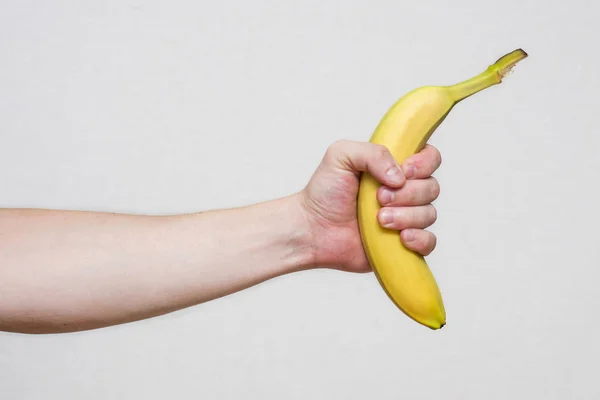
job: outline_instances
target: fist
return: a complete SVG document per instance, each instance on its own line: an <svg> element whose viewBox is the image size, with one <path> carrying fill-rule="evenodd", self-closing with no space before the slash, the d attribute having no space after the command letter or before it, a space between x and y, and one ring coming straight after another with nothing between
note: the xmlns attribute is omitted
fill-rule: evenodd
<svg viewBox="0 0 600 400"><path fill-rule="evenodd" d="M358 226L356 210L360 174L367 171L382 184L377 193L377 199L382 206L377 217L380 224L387 229L393 229L399 231L399 238L408 248L427 256L434 250L436 243L436 236L425 229L434 223L438 215L432 203L440 194L440 187L437 181L432 175L441 165L441 154L433 146L427 145L418 153L408 158L402 165L398 164L386 147L370 143L342 140L331 145L307 186L300 194L304 212L310 228L315 265L353 272L367 272L372 271L363 250Z"/></svg>

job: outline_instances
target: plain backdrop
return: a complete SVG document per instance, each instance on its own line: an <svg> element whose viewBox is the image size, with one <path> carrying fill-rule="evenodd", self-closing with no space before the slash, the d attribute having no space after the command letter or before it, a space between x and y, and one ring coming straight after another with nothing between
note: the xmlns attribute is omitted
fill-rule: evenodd
<svg viewBox="0 0 600 400"><path fill-rule="evenodd" d="M521 47L530 54L504 82L459 104L429 142L441 150L445 162L436 174L443 191L435 203L440 217L432 229L438 236L438 247L428 260L442 290L449 322L441 331L432 331L409 320L392 305L372 275L354 275L331 271L310 271L282 277L219 300L150 320L77 334L34 336L0 333L0 399L595 399L600 398L597 363L600 358L598 208L597 172L600 168L598 44L600 5L597 1L479 0L429 1L41 1L4 1L0 1L0 207L31 207L153 214L181 213L240 206L291 194L305 186L329 145L339 138L367 141L382 115L402 94L420 85L455 83L480 72L505 53Z"/></svg>

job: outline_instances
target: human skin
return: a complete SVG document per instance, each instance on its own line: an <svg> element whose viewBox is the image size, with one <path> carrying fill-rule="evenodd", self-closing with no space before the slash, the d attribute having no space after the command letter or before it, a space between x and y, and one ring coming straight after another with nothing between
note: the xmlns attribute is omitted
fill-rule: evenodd
<svg viewBox="0 0 600 400"><path fill-rule="evenodd" d="M156 216L80 211L36 209L0 209L0 330L33 334L70 332L100 328L150 318L219 298L282 275L315 268L327 268L356 273L365 273L371 270L360 241L356 211L356 202L360 173L367 171L383 184L377 195L382 207L377 217L382 226L399 231L399 238L408 247L426 256L435 249L436 237L426 230L436 220L436 211L432 204L439 194L439 185L432 175L441 164L440 152L429 145L399 166L385 147L369 143L342 140L331 145L305 188L286 197L243 207L178 215Z"/></svg>

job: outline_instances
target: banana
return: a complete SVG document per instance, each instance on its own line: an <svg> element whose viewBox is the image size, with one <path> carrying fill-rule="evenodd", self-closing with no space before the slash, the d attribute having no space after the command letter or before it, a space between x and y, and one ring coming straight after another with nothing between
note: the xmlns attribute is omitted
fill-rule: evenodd
<svg viewBox="0 0 600 400"><path fill-rule="evenodd" d="M377 222L377 214L380 207L376 197L376 192L381 184L368 173L363 173L361 177L357 202L358 221L362 243L371 266L379 283L392 301L402 312L415 321L434 330L439 329L446 324L446 312L438 285L428 265L423 256L406 248L401 241L397 231L385 229ZM408 157L420 151L425 145L433 133L444 120L456 104L479 91L500 83L516 63L529 55L521 49L517 49L500 58L482 73L462 82L449 86L425 86L414 90L401 97L385 114L370 138L370 142L386 146L400 164Z"/></svg>

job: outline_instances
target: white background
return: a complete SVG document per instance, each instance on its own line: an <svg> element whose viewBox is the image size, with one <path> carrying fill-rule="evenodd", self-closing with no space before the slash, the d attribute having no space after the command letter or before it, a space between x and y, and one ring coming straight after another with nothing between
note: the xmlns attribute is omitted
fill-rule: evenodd
<svg viewBox="0 0 600 400"><path fill-rule="evenodd" d="M0 398L12 399L591 399L600 397L597 362L600 357L598 211L600 77L598 49L600 3L596 1L470 0L438 1L9 1L0 1L0 207L33 207L159 214L181 213L249 204L294 193L306 184L329 144L340 138L366 141L386 109L407 91L422 85L455 83L479 73L503 54L522 46L530 55L505 82L459 104L430 141L441 150L444 162L437 175L443 190L436 204L440 218L432 229L439 237L438 248L428 259L444 295L449 325L435 332L410 321L391 304L372 275L354 275L331 271L311 271L276 279L228 297L151 320L76 334L33 336L0 333Z"/></svg>

